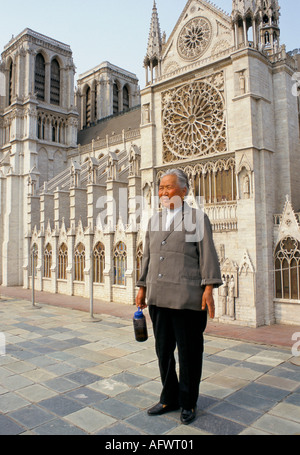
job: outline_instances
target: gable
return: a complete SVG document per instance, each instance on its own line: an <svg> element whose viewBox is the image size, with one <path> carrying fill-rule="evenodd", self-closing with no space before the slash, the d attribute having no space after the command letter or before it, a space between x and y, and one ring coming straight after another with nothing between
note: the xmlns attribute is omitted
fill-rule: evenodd
<svg viewBox="0 0 300 455"><path fill-rule="evenodd" d="M209 2L202 0L189 0L186 5L181 15L168 40L163 46L162 59L162 70L163 74L167 74L177 69L191 64L207 58L233 46L233 39L230 16Z"/></svg>

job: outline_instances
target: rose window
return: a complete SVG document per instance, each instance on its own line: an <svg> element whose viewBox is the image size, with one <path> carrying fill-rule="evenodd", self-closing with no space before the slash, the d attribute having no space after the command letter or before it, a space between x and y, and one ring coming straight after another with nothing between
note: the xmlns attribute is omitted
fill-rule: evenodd
<svg viewBox="0 0 300 455"><path fill-rule="evenodd" d="M222 95L216 87L206 80L201 81L196 81L173 90L168 91L163 94L163 110L162 114L163 128L163 138L164 162L168 162L181 159L191 158L204 155L210 153L216 153L226 151L226 130L224 112L224 104Z"/></svg>
<svg viewBox="0 0 300 455"><path fill-rule="evenodd" d="M211 26L208 20L200 17L193 19L186 24L183 28L179 36L177 44L178 51L181 57L188 60L193 60L203 55L207 48L211 40Z"/></svg>

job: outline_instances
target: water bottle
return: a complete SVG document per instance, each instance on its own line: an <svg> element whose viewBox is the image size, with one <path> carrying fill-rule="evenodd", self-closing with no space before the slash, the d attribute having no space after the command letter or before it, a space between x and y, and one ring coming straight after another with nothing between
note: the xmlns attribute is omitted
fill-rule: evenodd
<svg viewBox="0 0 300 455"><path fill-rule="evenodd" d="M133 321L135 337L137 342L143 342L147 341L148 337L146 319L141 309L142 308L138 308L138 311L134 313Z"/></svg>

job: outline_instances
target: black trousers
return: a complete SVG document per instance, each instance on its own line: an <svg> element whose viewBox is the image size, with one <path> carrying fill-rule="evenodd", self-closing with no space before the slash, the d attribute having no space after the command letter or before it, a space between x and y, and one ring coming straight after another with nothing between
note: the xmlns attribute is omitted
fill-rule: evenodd
<svg viewBox="0 0 300 455"><path fill-rule="evenodd" d="M155 339L155 344L163 388L160 399L161 404L174 405L178 405L185 409L190 409L195 408L197 402L202 372L203 353L204 347L203 333L206 327L207 321L207 311L177 310L157 307L150 304L149 313L152 321ZM176 345L178 350L179 368L179 380L176 371L176 363L174 355Z"/></svg>

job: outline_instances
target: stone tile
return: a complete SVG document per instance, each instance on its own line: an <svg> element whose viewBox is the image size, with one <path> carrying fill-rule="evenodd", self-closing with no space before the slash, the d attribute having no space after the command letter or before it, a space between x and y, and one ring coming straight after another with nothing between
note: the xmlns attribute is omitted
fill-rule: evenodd
<svg viewBox="0 0 300 455"><path fill-rule="evenodd" d="M136 367L132 368L131 367L128 371L134 374L138 375L143 376L149 379L155 379L160 377L159 369L156 361L153 365L153 363L144 365L140 365Z"/></svg>
<svg viewBox="0 0 300 455"><path fill-rule="evenodd" d="M208 435L208 433L199 429L196 428L190 425L189 426L185 425L180 425L165 434L168 436L193 436Z"/></svg>
<svg viewBox="0 0 300 455"><path fill-rule="evenodd" d="M83 358L82 358L79 357L72 360L71 365L78 369L78 370L83 369L83 370L97 365L97 363ZM69 362L65 362L68 363L69 365Z"/></svg>
<svg viewBox="0 0 300 455"><path fill-rule="evenodd" d="M111 378L107 378L93 383L89 385L90 389L98 391L111 397L115 397L117 395L130 389L129 388L126 384L116 381Z"/></svg>
<svg viewBox="0 0 300 455"><path fill-rule="evenodd" d="M280 366L269 371L268 374L274 376L287 379L294 381L300 382L300 368L298 367L295 368L295 366L289 363L285 363Z"/></svg>
<svg viewBox="0 0 300 455"><path fill-rule="evenodd" d="M28 429L32 429L39 425L54 419L54 416L46 411L35 405L31 405L15 411L10 413L9 416L22 425Z"/></svg>
<svg viewBox="0 0 300 455"><path fill-rule="evenodd" d="M9 392L8 389L5 388L0 385L0 396Z"/></svg>
<svg viewBox="0 0 300 455"><path fill-rule="evenodd" d="M257 355L249 357L249 359L247 359L247 361L260 364L267 365L274 367L280 365L282 362L283 364L283 359L278 358L270 356L268 357L264 355L258 354Z"/></svg>
<svg viewBox="0 0 300 455"><path fill-rule="evenodd" d="M65 419L70 422L74 425L80 428L89 433L96 433L101 429L109 426L116 422L116 419L106 415L94 409L88 408L84 408L80 410L69 415L65 416Z"/></svg>
<svg viewBox="0 0 300 455"><path fill-rule="evenodd" d="M143 376L136 375L131 373L129 373L125 371L113 377L114 380L127 384L128 386L135 387L139 386L144 383L148 382L148 379Z"/></svg>
<svg viewBox="0 0 300 455"><path fill-rule="evenodd" d="M235 367L240 368L245 368L250 369L254 371L258 372L262 374L270 371L273 368L269 365L266 365L257 363L253 363L249 361L246 358L246 360L236 364Z"/></svg>
<svg viewBox="0 0 300 455"><path fill-rule="evenodd" d="M230 395L236 391L235 389L222 387L223 386L216 385L208 382L208 380L202 381L202 382L200 386L200 392L201 394L210 396L215 398L222 399L223 399L229 395Z"/></svg>
<svg viewBox="0 0 300 455"><path fill-rule="evenodd" d="M256 421L252 426L253 427L266 432L273 435L296 435L300 433L300 424L295 422L290 421L270 414L266 414Z"/></svg>
<svg viewBox="0 0 300 455"><path fill-rule="evenodd" d="M300 393L292 393L292 394L288 396L285 400L286 403L294 404L295 406L299 406L300 408Z"/></svg>
<svg viewBox="0 0 300 455"><path fill-rule="evenodd" d="M66 396L82 403L86 406L93 405L107 398L107 395L91 389L87 387L81 387L79 388L66 393L65 396Z"/></svg>
<svg viewBox="0 0 300 455"><path fill-rule="evenodd" d="M37 403L42 400L55 396L55 392L39 384L34 384L17 391L18 395L22 396L22 397L31 402Z"/></svg>
<svg viewBox="0 0 300 455"><path fill-rule="evenodd" d="M251 355L251 354L243 352L244 351L237 351L229 349L230 350L224 351L222 351L222 354L219 354L224 358L228 358L236 360L243 360L248 359Z"/></svg>
<svg viewBox="0 0 300 455"><path fill-rule="evenodd" d="M7 416L1 415L0 416L0 436L7 436L18 435L24 432L24 427L23 427L19 425Z"/></svg>
<svg viewBox="0 0 300 455"><path fill-rule="evenodd" d="M24 361L17 361L19 362L14 362L7 365L7 369L9 370L13 373L21 374L35 369L37 367L31 363Z"/></svg>
<svg viewBox="0 0 300 455"><path fill-rule="evenodd" d="M53 358L46 356L38 356L30 359L30 363L38 367L43 368L47 367L51 365L55 365L59 363L58 361Z"/></svg>
<svg viewBox="0 0 300 455"><path fill-rule="evenodd" d="M279 403L278 405L274 407L270 410L269 414L276 415L276 416L300 423L300 407L289 403Z"/></svg>
<svg viewBox="0 0 300 455"><path fill-rule="evenodd" d="M255 428L249 427L240 433L241 436L270 436L270 434L261 430Z"/></svg>
<svg viewBox="0 0 300 455"><path fill-rule="evenodd" d="M65 362L61 362L61 363L50 365L44 368L48 371L56 376L64 376L74 372L78 370L77 369L75 366L71 366L71 365Z"/></svg>
<svg viewBox="0 0 300 455"><path fill-rule="evenodd" d="M278 402L282 400L291 393L290 392L289 390L288 390L272 387L254 382L245 387L243 390L251 395L252 394Z"/></svg>
<svg viewBox="0 0 300 455"><path fill-rule="evenodd" d="M228 366L233 365L237 363L237 360L235 359L223 357L220 352L220 355L212 355L207 358L208 361L221 365L226 365Z"/></svg>
<svg viewBox="0 0 300 455"><path fill-rule="evenodd" d="M51 373L45 369L41 368L37 368L37 369L24 373L23 376L27 378L33 382L37 383L43 383L47 381L55 378L57 376L53 373Z"/></svg>
<svg viewBox="0 0 300 455"><path fill-rule="evenodd" d="M14 372L9 369L8 366L6 367L0 367L0 381L1 381L5 378L11 376L15 375L14 374Z"/></svg>
<svg viewBox="0 0 300 455"><path fill-rule="evenodd" d="M249 409L262 411L266 412L275 407L276 401L265 398L264 397L248 393L243 390L240 390L226 398L229 403L243 407Z"/></svg>
<svg viewBox="0 0 300 455"><path fill-rule="evenodd" d="M100 376L92 374L86 371L77 371L72 373L65 376L65 378L77 383L81 385L86 385L91 384L102 379Z"/></svg>
<svg viewBox="0 0 300 455"><path fill-rule="evenodd" d="M116 348L112 347L114 348L107 348L99 352L105 354L112 357L113 358L118 358L126 356L130 354L130 353L128 350L120 348Z"/></svg>
<svg viewBox="0 0 300 455"><path fill-rule="evenodd" d="M247 343L239 343L239 344L230 348L233 351L243 352L251 355L252 356L258 354L260 351L261 353L261 347L257 346Z"/></svg>
<svg viewBox="0 0 300 455"><path fill-rule="evenodd" d="M261 372L258 372L249 368L244 368L233 366L223 369L222 373L226 376L242 379L250 381L251 380L253 381L261 376Z"/></svg>
<svg viewBox="0 0 300 455"><path fill-rule="evenodd" d="M145 383L136 388L138 389L137 390L153 395L158 398L160 397L162 389L162 385L160 380L151 380L153 381L148 381ZM159 400L160 399L156 400L159 401Z"/></svg>
<svg viewBox="0 0 300 455"><path fill-rule="evenodd" d="M242 388L249 384L249 381L231 376L231 377L225 375L225 373L220 373L210 377L206 382L211 384L215 384L220 386L223 387L235 390L241 389Z"/></svg>
<svg viewBox="0 0 300 455"><path fill-rule="evenodd" d="M78 383L71 381L70 380L63 377L57 377L44 382L45 385L55 391L61 393L69 391L78 388Z"/></svg>
<svg viewBox="0 0 300 455"><path fill-rule="evenodd" d="M240 424L209 413L205 412L197 416L196 420L190 425L207 433L213 435L239 435L246 427Z"/></svg>
<svg viewBox="0 0 300 455"><path fill-rule="evenodd" d="M113 368L117 368L121 370L119 371L124 371L137 366L141 364L140 363L131 359L130 361L128 358L128 356L124 357L109 361L107 364L109 366Z"/></svg>
<svg viewBox="0 0 300 455"><path fill-rule="evenodd" d="M82 409L85 405L63 395L57 395L53 397L39 402L39 406L44 408L49 411L61 417L72 413Z"/></svg>
<svg viewBox="0 0 300 455"><path fill-rule="evenodd" d="M156 402L155 396L140 391L138 390L130 389L126 392L121 393L117 396L118 400L140 408L142 409L146 409L154 405Z"/></svg>
<svg viewBox="0 0 300 455"><path fill-rule="evenodd" d="M249 426L259 418L262 416L263 412L254 411L239 406L233 405L228 402L222 402L210 408L209 412L213 414L227 419L238 423L242 425Z"/></svg>
<svg viewBox="0 0 300 455"><path fill-rule="evenodd" d="M125 359L131 361L131 360L142 365L152 361L157 360L157 357L155 352L152 348L150 349L145 349L138 352L136 352L127 356L122 359Z"/></svg>
<svg viewBox="0 0 300 455"><path fill-rule="evenodd" d="M34 434L39 435L49 435L76 436L87 435L86 432L71 424L62 419L55 419L51 421L39 426L34 429Z"/></svg>
<svg viewBox="0 0 300 455"><path fill-rule="evenodd" d="M23 376L14 374L15 375L5 377L1 379L1 385L11 391L15 391L17 390L33 384L33 381Z"/></svg>
<svg viewBox="0 0 300 455"><path fill-rule="evenodd" d="M205 375L209 376L212 374L219 373L217 372L223 371L226 366L226 365L214 362L209 360L211 358L209 357L208 359L204 359L203 364L203 376Z"/></svg>
<svg viewBox="0 0 300 455"><path fill-rule="evenodd" d="M264 376L258 379L257 382L260 383L270 386L278 387L284 389L292 391L296 390L299 385L299 383L295 381L284 378L268 375L264 375Z"/></svg>
<svg viewBox="0 0 300 455"><path fill-rule="evenodd" d="M94 407L100 411L113 417L117 419L122 420L134 414L139 413L140 409L136 407L120 401L114 398L108 398L94 405Z"/></svg>
<svg viewBox="0 0 300 455"><path fill-rule="evenodd" d="M145 435L146 433L137 430L137 429L123 423L122 422L118 422L97 432L96 435L105 435L109 436L109 435L113 436L118 435L137 435L137 436L141 435Z"/></svg>
<svg viewBox="0 0 300 455"><path fill-rule="evenodd" d="M148 434L153 435L161 435L165 434L173 429L178 425L176 421L165 416L148 416L146 412L144 411L125 420L125 422L138 429ZM177 412L177 413L179 417L179 412ZM167 415L174 414L171 413Z"/></svg>
<svg viewBox="0 0 300 455"><path fill-rule="evenodd" d="M99 365L89 368L86 369L88 372L105 378L109 378L110 377L118 374L122 372L123 370L122 368L110 366L107 362L103 364Z"/></svg>

